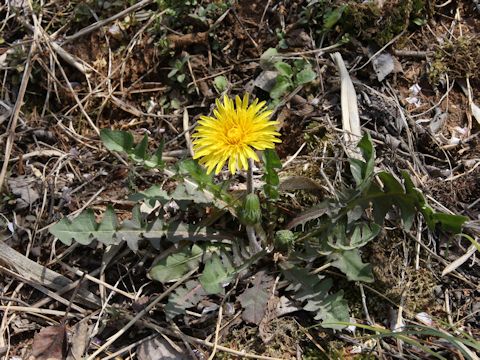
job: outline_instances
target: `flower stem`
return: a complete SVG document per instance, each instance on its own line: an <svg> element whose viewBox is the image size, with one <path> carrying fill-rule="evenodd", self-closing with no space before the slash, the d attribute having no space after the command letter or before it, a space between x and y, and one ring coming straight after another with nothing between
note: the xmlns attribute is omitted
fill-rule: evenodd
<svg viewBox="0 0 480 360"><path fill-rule="evenodd" d="M247 236L249 240L249 243L252 254L255 254L263 250L257 240L254 226L248 224L246 227ZM247 182L247 194L254 194L253 177L253 159L248 159Z"/></svg>
<svg viewBox="0 0 480 360"><path fill-rule="evenodd" d="M254 193L253 180L253 159L249 158L248 161L247 180L247 194L249 194Z"/></svg>

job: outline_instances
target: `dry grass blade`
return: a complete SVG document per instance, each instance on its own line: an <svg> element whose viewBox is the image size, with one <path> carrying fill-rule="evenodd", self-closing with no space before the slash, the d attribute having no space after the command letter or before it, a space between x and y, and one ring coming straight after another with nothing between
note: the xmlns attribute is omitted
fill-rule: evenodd
<svg viewBox="0 0 480 360"><path fill-rule="evenodd" d="M442 272L441 276L444 276L454 271L466 262L477 250L476 246L472 244L467 250L465 254L461 256L457 259L445 267L443 271Z"/></svg>

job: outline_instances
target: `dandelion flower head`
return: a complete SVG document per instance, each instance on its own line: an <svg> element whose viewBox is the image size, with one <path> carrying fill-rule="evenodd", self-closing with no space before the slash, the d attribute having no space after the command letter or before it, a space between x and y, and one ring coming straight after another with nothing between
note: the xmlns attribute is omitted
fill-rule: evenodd
<svg viewBox="0 0 480 360"><path fill-rule="evenodd" d="M277 121L270 121L272 111L265 109L265 102L259 102L257 98L249 106L249 96L245 94L243 99L236 95L235 102L226 95L223 99L223 103L217 98L216 107L213 112L213 116L201 116L196 131L192 136L193 140L194 159L200 159L199 163L207 167L207 174L215 170L215 174L219 173L224 165L228 162L228 169L234 175L238 169L248 170L248 159L260 161L255 151L275 148L275 143L280 143L279 134L276 130Z"/></svg>

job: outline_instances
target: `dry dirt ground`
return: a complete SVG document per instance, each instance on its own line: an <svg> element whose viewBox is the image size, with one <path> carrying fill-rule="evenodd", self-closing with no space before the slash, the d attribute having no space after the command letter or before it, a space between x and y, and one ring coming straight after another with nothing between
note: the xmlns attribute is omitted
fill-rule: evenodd
<svg viewBox="0 0 480 360"><path fill-rule="evenodd" d="M191 156L189 134L201 114L209 114L216 99L223 93L234 95L248 92L272 105L283 141L276 149L285 166L280 175L303 175L322 185L316 191L292 190L275 204L281 221L271 227L276 230L343 184L346 160L341 135L341 85L337 68L329 53L341 52L356 91L362 131L371 135L377 152L376 167L398 174L400 169L407 170L432 207L443 212L469 217L468 235L477 240L480 200L480 81L477 70L480 57L480 5L475 1L392 0L382 1L290 0L228 1L206 0L80 1L6 0L0 7L0 162L0 248L0 356L6 359L90 359L277 358L284 359L373 358L478 358L480 330L480 274L474 246L465 238L429 231L419 215L408 232L389 219L380 235L361 250L363 260L372 264L375 283L348 282L338 271L328 267L322 273L333 278L335 289L343 289L354 322L391 331L400 325L423 325L438 332L382 336L367 329L333 331L321 328L308 312L298 311L271 319L267 327L246 321L237 297L252 281L249 277L261 270L275 292L280 253L264 259L227 287L224 296L210 296L173 321L164 315L170 285L152 281L147 273L161 251L145 246L133 253L124 244L109 252L99 243L65 245L50 234L48 227L65 217L72 218L88 207L99 217L110 204L120 219L129 219L135 202L127 195L158 183L168 192L178 180L162 171L143 168L104 148L99 136L101 128L131 131L137 143L147 133L150 150L164 144L163 156L168 168ZM266 80L262 53L276 47L280 58L292 65L309 63L316 76L312 82L291 84L277 97ZM212 208L190 206L182 217L191 224L209 217ZM230 181L231 190L244 189L245 178L241 173ZM221 218L214 223L217 229L228 228L231 223ZM228 179L224 171L216 179ZM441 273L454 262L448 274Z"/></svg>

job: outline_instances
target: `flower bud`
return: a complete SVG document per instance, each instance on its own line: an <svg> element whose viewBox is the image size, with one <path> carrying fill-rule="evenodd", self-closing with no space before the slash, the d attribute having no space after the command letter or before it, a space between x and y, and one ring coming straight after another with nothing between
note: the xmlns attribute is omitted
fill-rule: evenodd
<svg viewBox="0 0 480 360"><path fill-rule="evenodd" d="M251 193L246 195L242 207L239 212L239 217L242 223L246 225L255 225L260 221L261 217L260 200L256 194Z"/></svg>
<svg viewBox="0 0 480 360"><path fill-rule="evenodd" d="M278 250L283 251L287 251L291 249L294 244L295 240L295 236L293 232L289 230L280 230L275 233L274 242L274 247Z"/></svg>

